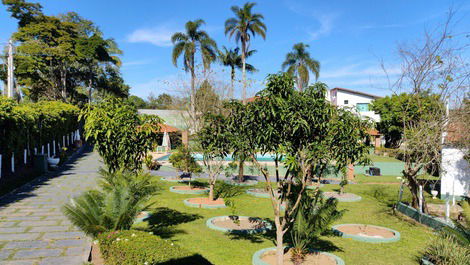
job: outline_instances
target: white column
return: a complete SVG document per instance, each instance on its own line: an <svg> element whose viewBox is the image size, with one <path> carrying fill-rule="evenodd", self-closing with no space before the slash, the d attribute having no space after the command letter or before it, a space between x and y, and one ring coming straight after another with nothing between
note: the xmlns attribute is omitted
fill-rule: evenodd
<svg viewBox="0 0 470 265"><path fill-rule="evenodd" d="M41 148L41 153L43 156L44 152L44 145L42 145Z"/></svg>
<svg viewBox="0 0 470 265"><path fill-rule="evenodd" d="M420 213L423 213L423 186L421 185L419 185L419 209Z"/></svg>
<svg viewBox="0 0 470 265"><path fill-rule="evenodd" d="M57 155L56 154L56 147L55 140L53 140L53 156Z"/></svg>
<svg viewBox="0 0 470 265"><path fill-rule="evenodd" d="M27 149L24 149L24 164L27 164Z"/></svg>
<svg viewBox="0 0 470 265"><path fill-rule="evenodd" d="M11 170L13 174L15 171L14 157L14 153L12 153L11 162Z"/></svg>

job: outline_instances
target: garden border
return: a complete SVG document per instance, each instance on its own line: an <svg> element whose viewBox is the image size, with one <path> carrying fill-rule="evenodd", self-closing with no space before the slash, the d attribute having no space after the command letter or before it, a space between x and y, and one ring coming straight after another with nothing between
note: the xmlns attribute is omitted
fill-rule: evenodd
<svg viewBox="0 0 470 265"><path fill-rule="evenodd" d="M255 265L270 265L262 260L261 257L265 252L269 251L276 250L276 247L272 247L270 248L266 248L259 250L253 254L252 259L252 264ZM314 250L311 250L311 252L318 252L325 255L332 257L336 262L337 265L345 265L345 262L339 257L333 254L326 252Z"/></svg>
<svg viewBox="0 0 470 265"><path fill-rule="evenodd" d="M183 201L185 205L190 207L197 208L213 209L226 208L227 206L226 207L225 203L222 205L214 205L200 204L190 203L188 200L193 198L189 198L184 200Z"/></svg>
<svg viewBox="0 0 470 265"><path fill-rule="evenodd" d="M160 180L170 182L181 183L188 182L188 180L180 179L175 179L177 180L171 179L168 178L174 178L172 177L161 177Z"/></svg>
<svg viewBox="0 0 470 265"><path fill-rule="evenodd" d="M140 223L144 221L145 219L149 218L150 214L150 212L148 211L143 211L141 212L145 214L144 217L136 218L134 222L134 224L136 223Z"/></svg>
<svg viewBox="0 0 470 265"><path fill-rule="evenodd" d="M350 238L354 240L359 241L371 243L390 243L399 241L401 238L401 233L397 231L386 227L366 224L368 225L367 226L384 229L392 232L396 235L395 236L391 238L379 238L367 237L351 234L344 233L338 230L337 228L341 226L352 225L366 225L364 224L349 223L347 224L342 224L334 225L332 228L334 233L344 238Z"/></svg>
<svg viewBox="0 0 470 265"><path fill-rule="evenodd" d="M170 192L182 194L205 194L209 192L209 189L207 188L202 189L204 190L178 190L174 188L179 186L172 186L169 188Z"/></svg>
<svg viewBox="0 0 470 265"><path fill-rule="evenodd" d="M227 184L238 186L243 186L241 187L250 186L254 186L258 184L259 182L256 180L246 180L245 182L241 183L239 183L233 180L225 180L224 182Z"/></svg>
<svg viewBox="0 0 470 265"><path fill-rule="evenodd" d="M448 223L444 221L427 214L421 213L419 212L415 209L401 202L397 202L396 209L401 213L409 217L422 224L432 228L436 230L439 230L445 227L447 227L454 228L454 227L453 223Z"/></svg>
<svg viewBox="0 0 470 265"><path fill-rule="evenodd" d="M213 224L212 221L218 219L223 218L228 219L226 218L230 218L230 216L214 216L216 217L209 218L206 222L206 226L210 228L210 229L217 230L223 232L233 233L238 234L253 234L264 233L272 229L272 225L268 222L267 221L257 217L239 216L237 217L242 218L255 218L262 221L265 225L263 228L251 229L245 229L241 230L231 229L220 227Z"/></svg>

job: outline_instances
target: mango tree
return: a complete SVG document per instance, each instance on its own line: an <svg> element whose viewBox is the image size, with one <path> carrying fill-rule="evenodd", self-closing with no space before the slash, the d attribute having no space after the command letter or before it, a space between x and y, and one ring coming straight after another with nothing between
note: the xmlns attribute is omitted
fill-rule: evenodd
<svg viewBox="0 0 470 265"><path fill-rule="evenodd" d="M338 114L338 110L326 100L326 86L322 85L310 86L301 93L294 89L294 82L291 76L284 73L269 76L266 88L258 93L260 100L247 104L243 111L233 111L227 116L228 128L235 128L240 124L245 125L237 127L251 146L250 155L253 163L263 175L270 198L274 213L274 221L276 229L277 257L277 265L283 265L284 235L296 219L295 213L306 191L307 181L314 177L315 168L322 166L327 162L322 160L324 154L329 154L328 161L337 161L332 165L338 169L351 161L340 161L344 158L339 153L341 149L339 145L345 143L346 132L350 132L355 124L343 119L343 116ZM348 140L354 142L350 150L349 156L359 157L365 148L361 138L366 132L362 132L348 136ZM256 158L256 152L273 155L274 159L275 170L274 177ZM279 168L282 160L287 172L281 177ZM286 208L282 212L281 207Z"/></svg>

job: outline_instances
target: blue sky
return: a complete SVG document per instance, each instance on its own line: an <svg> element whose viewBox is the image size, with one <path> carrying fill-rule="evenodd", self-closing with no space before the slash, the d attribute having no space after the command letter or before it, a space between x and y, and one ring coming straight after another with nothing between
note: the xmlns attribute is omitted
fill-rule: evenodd
<svg viewBox="0 0 470 265"><path fill-rule="evenodd" d="M380 60L384 61L392 75L399 70L396 51L397 43L418 41L425 28L433 28L445 18L446 11L452 6L459 10L457 31L464 31L470 28L470 0L446 0L380 0L333 1L307 0L259 0L254 10L264 15L268 29L266 41L256 37L250 47L259 51L248 61L260 70L256 73L248 76L254 81L247 93L251 96L264 85L262 83L267 74L278 72L287 52L291 50L294 43L304 42L310 45L310 54L321 62L320 81L327 83L329 87L345 87L379 95L390 94L385 76L380 67ZM186 21L200 18L206 21L205 28L220 46L235 47L236 43L225 36L223 27L226 19L232 16L231 5L243 5L246 1L230 0L180 0L176 1L158 0L116 0L112 1L96 0L50 0L37 2L43 4L45 14L56 14L74 11L82 16L95 22L108 37L115 38L120 47L124 51L122 72L127 83L132 87L131 93L146 98L151 92L157 95L164 92L176 94L180 91L177 87L187 77L181 69L175 68L171 62L171 43L169 39L174 32L182 30ZM17 26L16 21L0 5L0 45L3 45ZM224 72L220 66L215 66L216 78L221 79L228 78L228 72Z"/></svg>

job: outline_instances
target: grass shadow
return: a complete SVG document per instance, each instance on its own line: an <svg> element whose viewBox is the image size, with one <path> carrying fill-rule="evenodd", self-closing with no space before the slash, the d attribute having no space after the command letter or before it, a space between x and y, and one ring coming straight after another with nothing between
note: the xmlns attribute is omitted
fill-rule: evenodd
<svg viewBox="0 0 470 265"><path fill-rule="evenodd" d="M326 252L330 252L339 251L343 252L343 249L342 249L338 247L330 241L328 240L322 239L318 239L312 245L312 249L313 249Z"/></svg>
<svg viewBox="0 0 470 265"><path fill-rule="evenodd" d="M226 233L230 238L230 240L247 240L251 242L252 243L261 243L266 240L273 242L271 243L275 243L276 235L275 230L275 226L273 221L269 219L263 219L272 225L270 226L274 228L263 233L255 234L251 234L231 233Z"/></svg>
<svg viewBox="0 0 470 265"><path fill-rule="evenodd" d="M170 238L177 234L181 233L185 233L184 230L178 229L177 230L174 226L179 224L191 222L203 218L201 215L184 213L176 210L165 207L159 207L154 210L144 221L148 222L148 228L146 229L163 238Z"/></svg>
<svg viewBox="0 0 470 265"><path fill-rule="evenodd" d="M161 263L158 263L158 265L214 265L211 263L206 259L202 256L198 254L194 254L194 255L182 258L176 259Z"/></svg>

